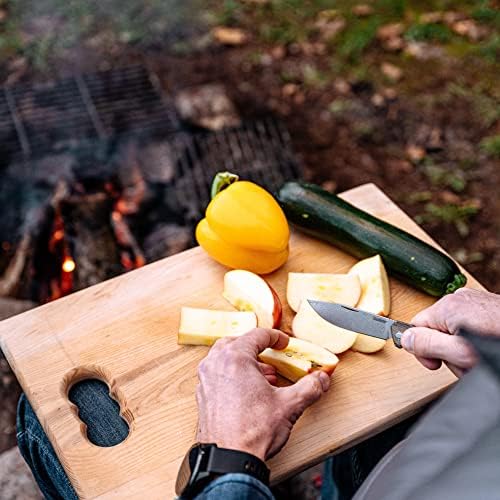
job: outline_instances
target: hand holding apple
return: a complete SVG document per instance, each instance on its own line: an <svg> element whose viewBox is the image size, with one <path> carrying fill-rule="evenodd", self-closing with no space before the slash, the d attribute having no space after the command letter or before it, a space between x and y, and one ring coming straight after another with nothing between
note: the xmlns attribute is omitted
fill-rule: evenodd
<svg viewBox="0 0 500 500"><path fill-rule="evenodd" d="M307 375L293 385L286 387L276 387L270 384L273 380L273 368L258 361L257 356L268 347L283 349L287 347L289 337L277 330L257 328L242 336L222 339L216 342L207 356L198 367L199 383L196 394L199 412L199 424L197 441L207 443L215 443L222 447L246 451L264 460L270 458L280 451L287 441L294 424L308 406L315 402L330 386L330 377L322 371L317 371Z"/></svg>

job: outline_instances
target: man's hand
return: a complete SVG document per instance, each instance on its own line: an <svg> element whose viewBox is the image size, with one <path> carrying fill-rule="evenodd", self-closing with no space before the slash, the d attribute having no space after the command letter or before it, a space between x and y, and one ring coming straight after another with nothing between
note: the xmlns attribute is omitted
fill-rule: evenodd
<svg viewBox="0 0 500 500"><path fill-rule="evenodd" d="M205 359L199 365L198 373L200 382L197 388L197 398L199 414L198 442L215 443L221 447L245 451L265 460L277 454L288 440L292 427L307 407L316 401L329 388L330 378L326 373L318 371L304 377L293 385L286 387L273 387L277 380L276 373L274 368L257 360L258 354L268 347L283 349L288 345L288 336L277 330L257 328L240 337L225 338L216 342Z"/></svg>
<svg viewBox="0 0 500 500"><path fill-rule="evenodd" d="M460 376L475 365L477 357L471 346L461 337L457 336L458 330L462 327L478 334L500 336L500 295L466 288L462 288L453 294L445 296L430 307L421 312L414 317L412 323L417 327L406 330L402 338L402 345L408 351L414 354L423 365L432 370L438 369L444 360L455 375Z"/></svg>

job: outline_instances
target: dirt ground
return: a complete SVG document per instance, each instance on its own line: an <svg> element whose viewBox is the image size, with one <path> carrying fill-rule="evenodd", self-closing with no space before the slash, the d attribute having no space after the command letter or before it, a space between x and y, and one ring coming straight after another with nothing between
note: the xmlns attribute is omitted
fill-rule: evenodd
<svg viewBox="0 0 500 500"><path fill-rule="evenodd" d="M398 16L382 14L370 40L359 42L349 29L359 16L368 27L380 2L373 2L375 12L370 14L353 14L357 2L340 2L345 10L340 13L323 8L329 2L303 2L312 11L304 18L297 16L297 1L256 2L216 2L211 24L226 25L243 31L244 38L232 43L197 33L191 42L175 48L157 42L144 46L118 38L111 42L113 32L93 32L91 45L80 42L61 56L54 55L45 68L41 54L11 47L0 69L2 81L9 84L43 80L73 71L76 59L80 70L88 71L141 62L158 72L166 89L173 91L184 86L222 82L244 118L250 118L271 112L283 119L291 133L295 149L303 162L305 178L337 193L366 182L374 182L406 211L490 291L500 292L500 142L494 142L500 133L500 73L498 65L498 18L492 17L493 2L455 2L460 14L448 30L440 20L432 23L434 32L425 27L422 15L453 8L451 2L425 2L425 11L408 8ZM4 360L0 358L0 451L15 445L14 417L19 388ZM393 37L384 38L377 29L397 21L404 24L405 35L393 28ZM339 42L322 38L324 27L341 30ZM476 41L471 25L455 24L474 16L474 26L485 30ZM308 35L298 25L315 26ZM54 27L37 24L36 29L49 31ZM462 36L455 31L468 27L471 31ZM475 4L483 6L478 15L472 9ZM399 48L387 50L388 39ZM282 10L272 7L282 3Z"/></svg>

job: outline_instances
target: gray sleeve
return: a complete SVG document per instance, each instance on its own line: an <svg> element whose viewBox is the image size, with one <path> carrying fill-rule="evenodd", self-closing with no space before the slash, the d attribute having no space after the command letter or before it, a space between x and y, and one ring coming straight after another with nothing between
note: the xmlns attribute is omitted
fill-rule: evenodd
<svg viewBox="0 0 500 500"><path fill-rule="evenodd" d="M441 500L451 498L455 500L496 500L500 498L500 380L487 363L481 363L457 383L446 395L418 424L406 439L397 446L381 461L363 484L355 496L354 500Z"/></svg>

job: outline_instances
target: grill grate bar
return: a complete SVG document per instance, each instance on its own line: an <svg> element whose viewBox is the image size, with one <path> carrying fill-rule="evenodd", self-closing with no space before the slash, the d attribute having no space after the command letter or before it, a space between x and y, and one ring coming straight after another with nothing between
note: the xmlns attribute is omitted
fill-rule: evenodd
<svg viewBox="0 0 500 500"><path fill-rule="evenodd" d="M84 80L80 74L78 74L75 79L90 118L96 130L99 137L102 138L105 136L105 133L103 125L99 117L96 109Z"/></svg>
<svg viewBox="0 0 500 500"><path fill-rule="evenodd" d="M16 105L13 97L8 87L4 87L4 94L6 103L10 112L15 129L17 133L17 136L21 146L22 152L25 157L29 157L31 153L31 149L27 138L26 131L21 120L20 119L16 110Z"/></svg>

